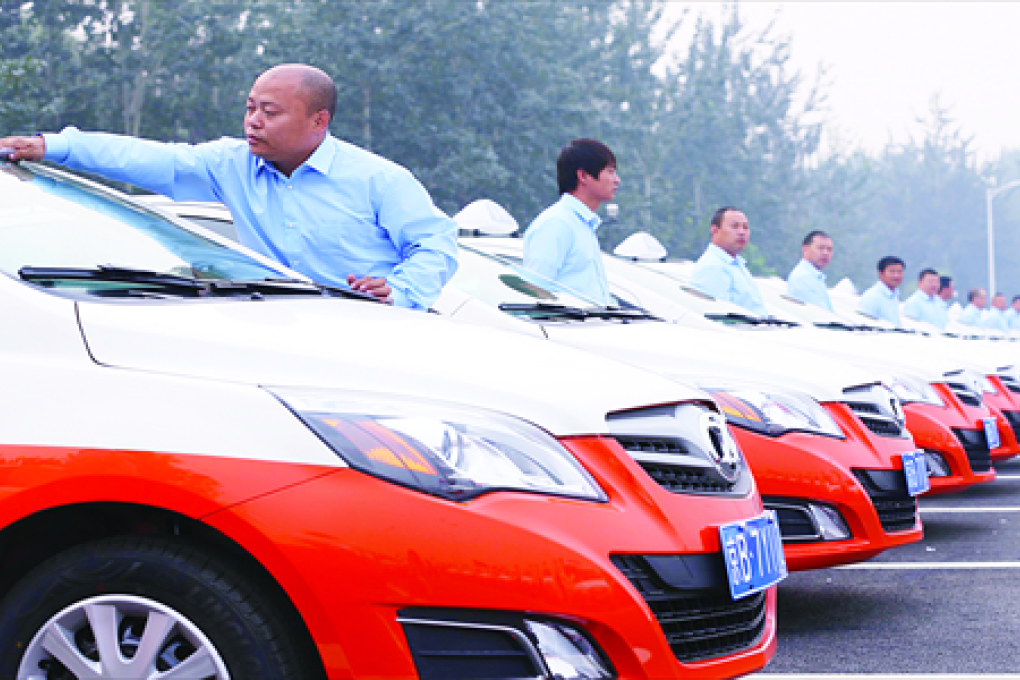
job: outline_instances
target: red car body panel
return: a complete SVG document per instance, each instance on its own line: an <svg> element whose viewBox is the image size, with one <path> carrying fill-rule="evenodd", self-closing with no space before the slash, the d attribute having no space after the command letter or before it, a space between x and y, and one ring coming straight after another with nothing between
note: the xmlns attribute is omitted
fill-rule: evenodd
<svg viewBox="0 0 1020 680"><path fill-rule="evenodd" d="M976 484L992 481L995 477L995 469L975 470L962 444L952 430L957 429L983 432L981 419L990 415L987 409L964 404L944 383L932 383L946 407L914 402L903 405L908 427L917 445L922 448L937 451L943 456L950 469L950 476L930 478L931 489L927 495L937 495L961 491Z"/></svg>
<svg viewBox="0 0 1020 680"><path fill-rule="evenodd" d="M583 628L607 653L621 678L733 678L762 668L775 653L776 588L767 592L764 629L757 642L744 651L692 663L679 663L650 607L609 557L616 554L719 553L718 526L762 513L757 492L744 497L673 494L655 484L613 438L576 437L563 442L599 482L609 499L602 503L516 492L496 492L459 503L413 491L351 469L145 452L2 447L0 456L7 460L0 500L0 525L5 526L46 508L101 501L155 506L202 521L254 556L288 595L310 630L330 678L414 678L417 673L396 612L405 607L504 610L569 620Z"/></svg>
<svg viewBox="0 0 1020 680"><path fill-rule="evenodd" d="M923 535L919 518L910 530L888 532L883 529L874 502L853 473L853 469L903 470L898 455L916 448L909 438L880 437L870 432L844 403L825 404L828 412L847 434L845 440L793 432L777 438L755 433L738 427L731 427L753 471L762 497L793 498L819 502L838 508L854 538L839 541L783 542L788 567L791 571L822 568L866 560L890 548L919 541Z"/></svg>

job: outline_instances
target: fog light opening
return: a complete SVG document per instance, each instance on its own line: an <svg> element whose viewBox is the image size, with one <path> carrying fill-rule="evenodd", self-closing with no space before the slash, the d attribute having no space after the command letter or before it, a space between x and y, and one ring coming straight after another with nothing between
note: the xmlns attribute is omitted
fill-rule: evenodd
<svg viewBox="0 0 1020 680"><path fill-rule="evenodd" d="M836 508L830 506L811 503L808 507L815 522L818 527L819 533L823 540L845 540L851 538L852 534L840 513Z"/></svg>
<svg viewBox="0 0 1020 680"><path fill-rule="evenodd" d="M613 679L615 675L604 660L602 655L588 639L580 632L567 626L554 623L527 620L526 625L537 641L539 652L554 678L565 680L594 680Z"/></svg>
<svg viewBox="0 0 1020 680"><path fill-rule="evenodd" d="M939 453L935 451L924 449L924 452L930 477L946 477L951 476L951 471L944 457Z"/></svg>

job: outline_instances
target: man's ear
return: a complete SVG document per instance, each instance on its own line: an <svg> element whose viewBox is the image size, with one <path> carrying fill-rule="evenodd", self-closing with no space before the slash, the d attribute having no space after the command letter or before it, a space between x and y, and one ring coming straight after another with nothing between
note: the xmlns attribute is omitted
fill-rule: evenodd
<svg viewBox="0 0 1020 680"><path fill-rule="evenodd" d="M329 112L325 109L321 109L315 113L313 117L313 123L318 130L327 130L329 126L330 120Z"/></svg>
<svg viewBox="0 0 1020 680"><path fill-rule="evenodd" d="M592 179L592 176L584 170L578 167L577 172L578 187L582 186L586 181Z"/></svg>

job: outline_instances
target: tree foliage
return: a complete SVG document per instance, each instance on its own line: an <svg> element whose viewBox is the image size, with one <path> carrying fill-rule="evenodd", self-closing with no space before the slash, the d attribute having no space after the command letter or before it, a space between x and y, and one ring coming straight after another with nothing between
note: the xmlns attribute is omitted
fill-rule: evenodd
<svg viewBox="0 0 1020 680"><path fill-rule="evenodd" d="M819 227L836 236L838 254L830 269L830 281L849 274L861 287L871 280L876 259L891 252L905 258L910 269L932 265L974 285L986 274L982 247L986 176L1002 183L1020 176L1020 156L1006 154L999 163L978 168L969 142L944 108L935 104L921 138L887 148L881 154L845 153L817 156L824 122L824 87L790 68L791 40L772 26L753 30L743 23L738 6L692 4L686 13L673 13L665 0L127 0L0 0L0 129L5 134L51 130L70 125L187 143L240 133L244 97L254 78L266 67L289 60L315 64L334 76L339 88L339 107L332 132L410 167L448 212L484 196L504 204L524 226L556 197L555 158L560 146L581 135L604 140L616 153L622 178L619 219L608 221L599 233L607 250L637 229L656 234L674 256L697 257L707 242L709 217L721 205L739 206L751 219L754 243L747 253L755 271L785 274L797 260L802 234ZM1002 196L996 201L997 223L1003 225L1000 272L1011 272L1020 241L1008 227L1020 221L1020 196Z"/></svg>

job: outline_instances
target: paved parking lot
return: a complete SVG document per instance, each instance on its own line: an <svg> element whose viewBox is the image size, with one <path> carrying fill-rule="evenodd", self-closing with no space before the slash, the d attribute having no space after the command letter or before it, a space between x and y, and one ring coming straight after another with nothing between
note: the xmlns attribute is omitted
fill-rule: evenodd
<svg viewBox="0 0 1020 680"><path fill-rule="evenodd" d="M1020 462L1010 461L998 467L999 479L960 494L921 499L920 505L926 533L921 543L889 551L868 562L840 568L791 574L779 587L779 649L773 662L759 677L780 680L781 676L800 678L868 674L869 680L886 675L897 677L912 675L954 677L988 676L1020 678Z"/></svg>

